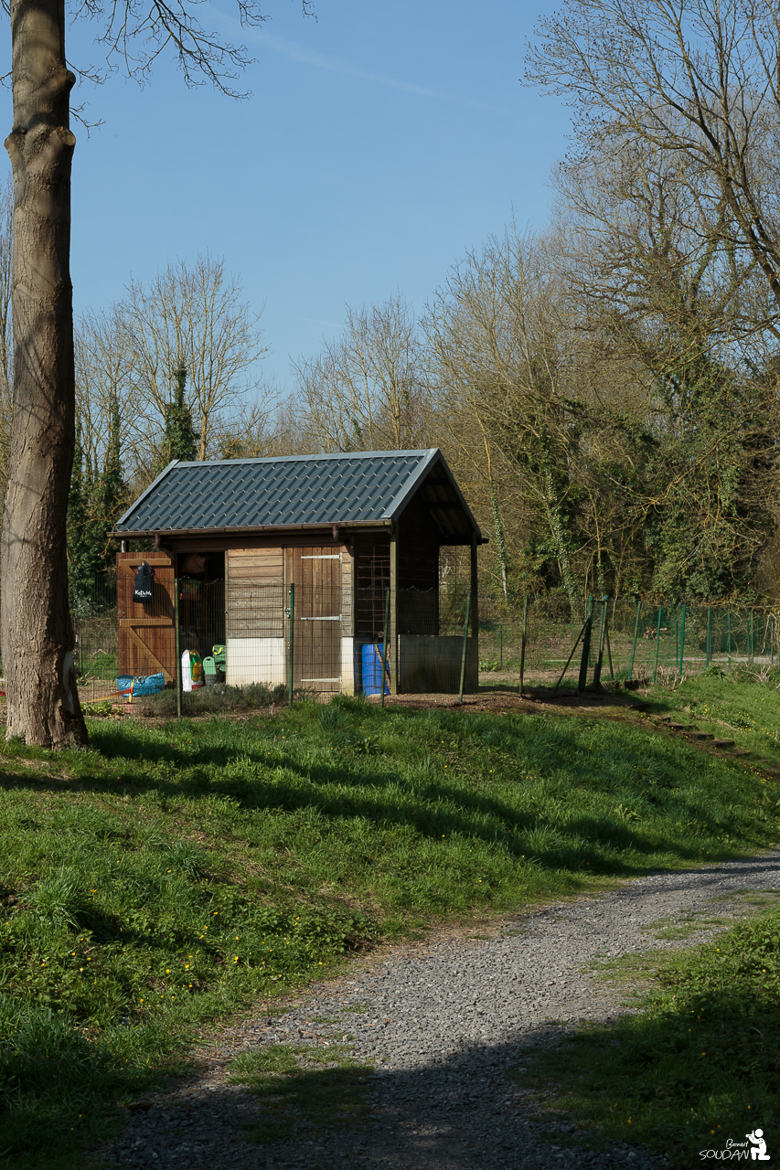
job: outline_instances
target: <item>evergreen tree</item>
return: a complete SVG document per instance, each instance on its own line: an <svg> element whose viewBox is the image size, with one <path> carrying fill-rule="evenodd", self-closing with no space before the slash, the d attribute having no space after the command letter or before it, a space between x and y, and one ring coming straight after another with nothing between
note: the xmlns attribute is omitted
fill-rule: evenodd
<svg viewBox="0 0 780 1170"><path fill-rule="evenodd" d="M94 513L94 487L85 471L80 427L77 421L67 520L68 571L68 587L72 612L83 611L91 606L94 600L96 584L104 567L105 531Z"/></svg>
<svg viewBox="0 0 780 1170"><path fill-rule="evenodd" d="M174 460L192 461L196 458L198 447L198 436L194 430L191 412L185 397L185 389L187 372L184 366L180 365L174 375L173 399L165 409L164 434L163 447L167 462Z"/></svg>

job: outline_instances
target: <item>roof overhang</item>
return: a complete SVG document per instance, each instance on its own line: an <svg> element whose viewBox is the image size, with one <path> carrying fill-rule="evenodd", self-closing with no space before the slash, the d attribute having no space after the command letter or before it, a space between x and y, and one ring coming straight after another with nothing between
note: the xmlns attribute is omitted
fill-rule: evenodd
<svg viewBox="0 0 780 1170"><path fill-rule="evenodd" d="M170 539L200 537L265 536L281 533L287 534L296 532L325 533L331 534L335 528L341 533L352 531L380 530L392 527L394 521L388 520L364 521L256 526L223 526L214 528L125 530L115 529L108 534L111 539L132 540L141 538Z"/></svg>

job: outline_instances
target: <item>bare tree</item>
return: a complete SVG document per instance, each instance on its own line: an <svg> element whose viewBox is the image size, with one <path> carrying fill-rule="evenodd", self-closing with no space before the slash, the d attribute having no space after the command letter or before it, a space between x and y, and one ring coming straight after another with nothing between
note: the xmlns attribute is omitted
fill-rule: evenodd
<svg viewBox="0 0 780 1170"><path fill-rule="evenodd" d="M755 375L777 350L777 309L768 283L750 250L734 246L727 199L706 201L684 157L631 134L621 138L616 130L608 144L593 139L589 155L566 159L559 169L559 185L568 222L556 263L578 333L572 351L580 397L599 413L604 425L585 434L580 483L597 578L606 558L612 566L615 587L627 577L641 579L642 544L655 587L669 595L723 596L749 578L758 554L769 539L765 508L755 506L757 495L767 496L767 473L776 444L777 396L768 381ZM650 446L640 461L641 435Z"/></svg>
<svg viewBox="0 0 780 1170"><path fill-rule="evenodd" d="M202 460L216 447L231 414L250 398L257 397L260 388L255 366L265 350L259 331L259 319L243 301L239 282L225 274L223 261L201 256L191 265L183 261L168 267L147 286L132 281L117 314L132 369L136 427L135 445L139 453L160 426L170 404L175 372L182 367L186 370L188 403L199 438L198 457ZM259 417L266 412L258 401Z"/></svg>
<svg viewBox="0 0 780 1170"><path fill-rule="evenodd" d="M774 164L780 133L780 73L777 66L780 17L776 7L752 0L566 0L559 12L539 22L537 40L528 57L527 80L563 95L575 109L575 164L591 152L602 158L611 152L636 153L640 159L662 159L668 175L686 195L691 226L711 234L716 225L724 247L753 261L762 272L776 307L780 307L780 196Z"/></svg>
<svg viewBox="0 0 780 1170"><path fill-rule="evenodd" d="M296 367L303 417L302 422L313 442L328 450L345 451L359 449L401 449L418 445L424 429L426 393L417 327L402 299L396 296L381 305L359 310L348 309L346 325L341 338L325 346L319 357L299 362Z"/></svg>
<svg viewBox="0 0 780 1170"><path fill-rule="evenodd" d="M463 455L470 450L472 464L487 486L502 591L509 575L505 517L508 512L528 530L541 523L554 552L561 580L573 609L579 606L581 591L575 576L574 559L576 548L571 522L571 463L576 451L575 401L568 382L567 333L557 308L562 298L543 248L509 230L502 239L494 239L479 253L471 253L452 273L431 303L425 322L439 406Z"/></svg>
<svg viewBox="0 0 780 1170"><path fill-rule="evenodd" d="M65 58L65 0L11 0L13 127L6 141L14 178L13 320L14 338L13 415L2 539L2 614L0 621L8 714L7 735L59 748L87 741L73 670L73 635L68 606L65 546L67 504L74 445L74 363L72 293L69 269L71 165L76 139L70 128L70 93L76 79ZM199 23L188 0L108 3L87 0L82 11L103 21L103 37L110 60L136 76L144 76L159 55L173 51L188 83L207 81L228 92L247 57L242 47L230 45ZM254 0L236 0L241 22L254 23L262 17Z"/></svg>
<svg viewBox="0 0 780 1170"><path fill-rule="evenodd" d="M106 312L87 314L78 323L75 334L76 408L79 424L81 449L88 478L97 479L105 472L111 456L110 443L115 419L118 412L120 444L123 451L128 449L135 406L132 400L132 356L124 342L123 332L117 319L116 309Z"/></svg>

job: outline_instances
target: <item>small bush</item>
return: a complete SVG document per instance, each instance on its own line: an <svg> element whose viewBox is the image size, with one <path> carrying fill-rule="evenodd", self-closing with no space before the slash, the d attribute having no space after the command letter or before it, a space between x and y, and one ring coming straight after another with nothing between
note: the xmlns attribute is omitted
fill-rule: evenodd
<svg viewBox="0 0 780 1170"><path fill-rule="evenodd" d="M237 687L218 684L197 689L182 696L182 709L185 714L215 713L248 711L286 703L289 697L287 688L283 683L272 687L262 683L254 683L244 687ZM143 714L169 717L177 712L176 689L167 689L144 700L141 709Z"/></svg>

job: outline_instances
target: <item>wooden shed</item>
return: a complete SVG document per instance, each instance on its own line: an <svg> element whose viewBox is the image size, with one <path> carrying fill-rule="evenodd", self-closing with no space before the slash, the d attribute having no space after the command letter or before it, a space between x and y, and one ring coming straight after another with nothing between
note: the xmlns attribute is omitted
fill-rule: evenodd
<svg viewBox="0 0 780 1170"><path fill-rule="evenodd" d="M181 645L207 655L216 643L226 646L226 681L233 685L287 682L292 660L295 685L323 692L369 690L365 683L387 622L390 691L458 691L463 637L453 629L454 614L463 614L466 593L471 592L471 621L467 647L466 686L476 687L478 654L477 546L483 541L477 525L439 449L434 449L171 463L118 521L113 534L123 542L117 561L120 672L139 676L162 670L170 680L175 676L175 604L178 592ZM440 550L450 545L470 548L470 578L456 605L452 591L443 595L440 580ZM155 570L152 602L133 602L133 577L143 559ZM129 543L150 551L126 551Z"/></svg>

